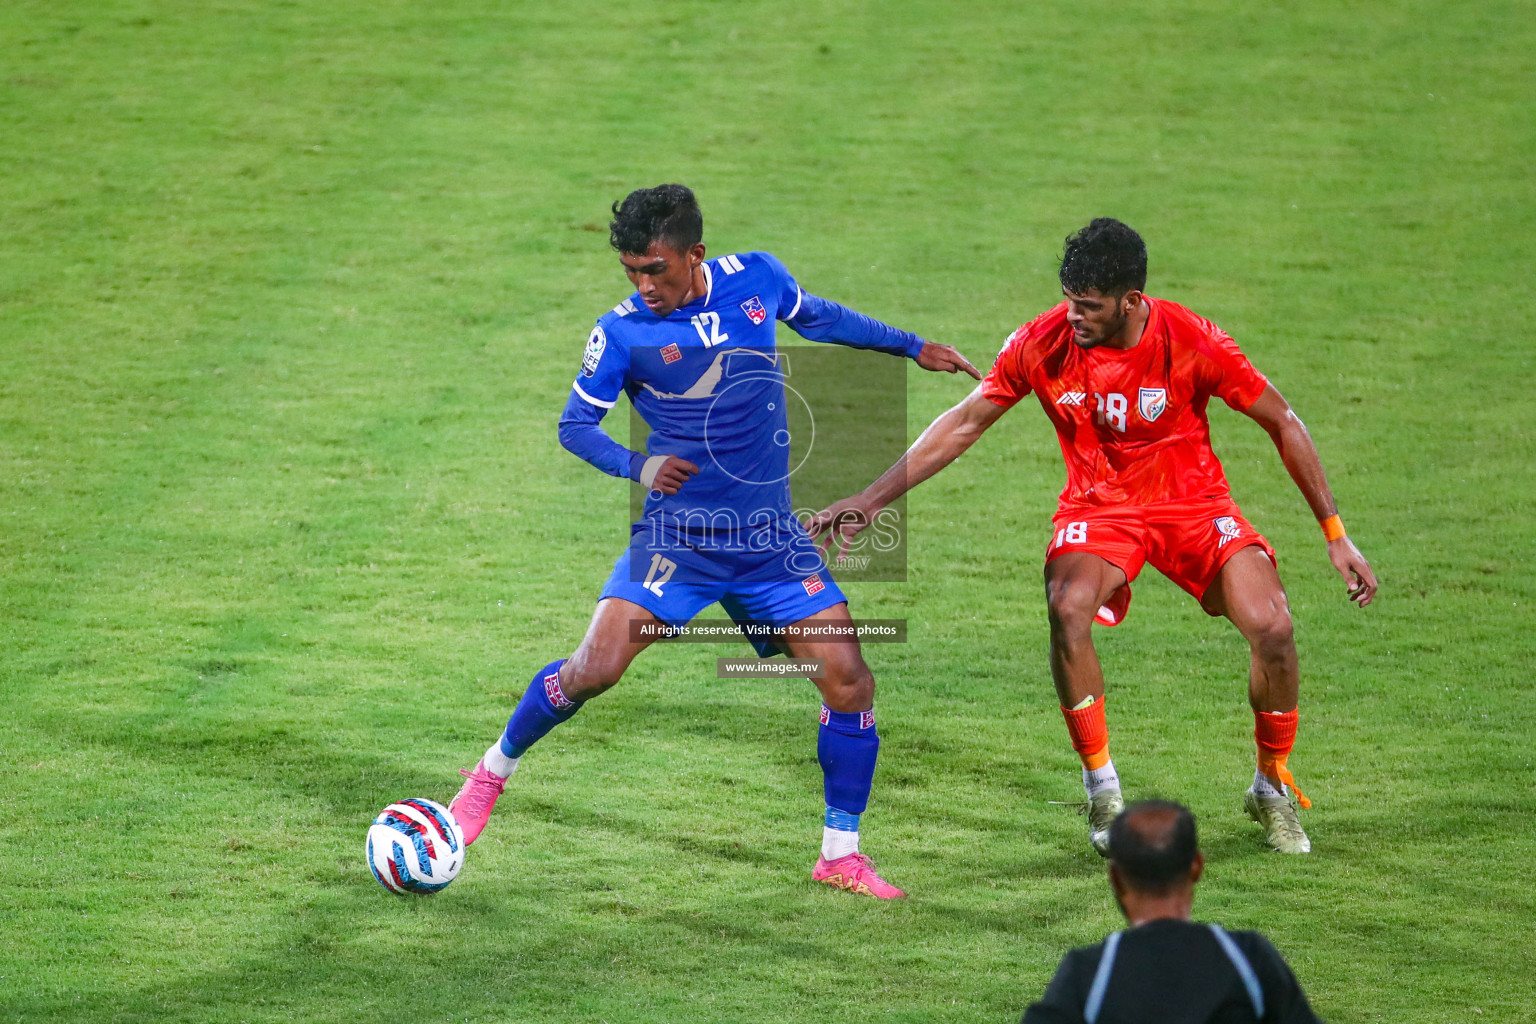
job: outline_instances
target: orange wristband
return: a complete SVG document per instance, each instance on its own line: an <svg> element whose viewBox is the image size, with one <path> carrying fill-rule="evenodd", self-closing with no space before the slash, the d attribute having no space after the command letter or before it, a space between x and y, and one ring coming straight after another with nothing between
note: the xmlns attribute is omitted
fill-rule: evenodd
<svg viewBox="0 0 1536 1024"><path fill-rule="evenodd" d="M1346 533L1339 514L1334 514L1319 522L1326 541L1330 542L1345 537Z"/></svg>

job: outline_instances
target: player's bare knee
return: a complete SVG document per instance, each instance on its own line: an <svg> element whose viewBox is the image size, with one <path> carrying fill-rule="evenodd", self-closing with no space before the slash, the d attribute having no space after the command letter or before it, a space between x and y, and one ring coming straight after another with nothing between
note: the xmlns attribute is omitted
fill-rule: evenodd
<svg viewBox="0 0 1536 1024"><path fill-rule="evenodd" d="M1047 583L1047 602L1050 625L1053 635L1079 640L1089 635L1097 605L1093 588L1067 580L1053 581Z"/></svg>
<svg viewBox="0 0 1536 1024"><path fill-rule="evenodd" d="M1282 604L1272 609L1250 629L1250 642L1255 654L1266 660L1280 660L1290 657L1294 649L1294 633L1292 619L1287 607Z"/></svg>
<svg viewBox="0 0 1536 1024"><path fill-rule="evenodd" d="M627 666L618 659L590 652L584 646L569 658L561 671L561 687L569 698L585 700L597 696L613 686L618 682Z"/></svg>
<svg viewBox="0 0 1536 1024"><path fill-rule="evenodd" d="M831 710L841 712L853 712L867 710L873 705L875 682L873 674L861 657L849 664L839 665L828 664L824 678L819 682L824 701Z"/></svg>

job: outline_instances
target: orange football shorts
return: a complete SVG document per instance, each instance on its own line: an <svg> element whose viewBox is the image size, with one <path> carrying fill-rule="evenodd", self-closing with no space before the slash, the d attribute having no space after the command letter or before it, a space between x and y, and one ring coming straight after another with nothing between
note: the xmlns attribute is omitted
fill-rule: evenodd
<svg viewBox="0 0 1536 1024"><path fill-rule="evenodd" d="M1104 625L1116 625L1126 617L1132 595L1130 585L1146 562L1200 601L1227 560L1238 551L1250 545L1259 545L1272 562L1278 563L1273 547L1243 516L1238 506L1228 497L1134 506L1086 506L1056 514L1053 534L1047 546L1046 563L1067 553L1086 552L1099 556L1123 571L1128 582L1116 590L1095 616Z"/></svg>

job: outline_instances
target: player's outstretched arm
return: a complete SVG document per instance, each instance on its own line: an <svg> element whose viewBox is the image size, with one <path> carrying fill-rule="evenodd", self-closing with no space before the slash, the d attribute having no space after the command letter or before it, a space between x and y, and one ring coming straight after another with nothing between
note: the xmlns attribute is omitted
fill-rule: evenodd
<svg viewBox="0 0 1536 1024"><path fill-rule="evenodd" d="M952 346L927 342L918 335L896 328L837 303L809 293L801 293L794 314L784 321L795 332L809 340L910 356L922 368L936 372L965 372L980 381L982 374Z"/></svg>
<svg viewBox="0 0 1536 1024"><path fill-rule="evenodd" d="M1346 582L1349 599L1363 607L1371 603L1379 585L1367 560L1345 533L1318 453L1307 429L1274 385L1267 385L1260 398L1245 412L1270 434L1288 472L1302 493L1324 530L1330 561Z"/></svg>
<svg viewBox="0 0 1536 1024"><path fill-rule="evenodd" d="M839 538L844 551L852 539L872 522L875 515L902 494L939 472L962 454L1007 410L984 396L979 386L963 400L934 420L900 459L862 492L841 500L813 515L806 523L806 528L813 540L825 533L827 546Z"/></svg>
<svg viewBox="0 0 1536 1024"><path fill-rule="evenodd" d="M925 341L914 360L918 366L929 371L954 373L964 371L977 380L983 379L981 373L953 346L938 344Z"/></svg>

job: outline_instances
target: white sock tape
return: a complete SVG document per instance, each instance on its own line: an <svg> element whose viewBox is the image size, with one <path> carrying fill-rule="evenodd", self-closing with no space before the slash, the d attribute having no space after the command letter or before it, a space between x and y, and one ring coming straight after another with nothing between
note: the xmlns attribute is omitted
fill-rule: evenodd
<svg viewBox="0 0 1536 1024"><path fill-rule="evenodd" d="M648 490L654 489L654 481L660 469L670 456L664 455L657 455L647 458L642 467L640 475L640 483Z"/></svg>

